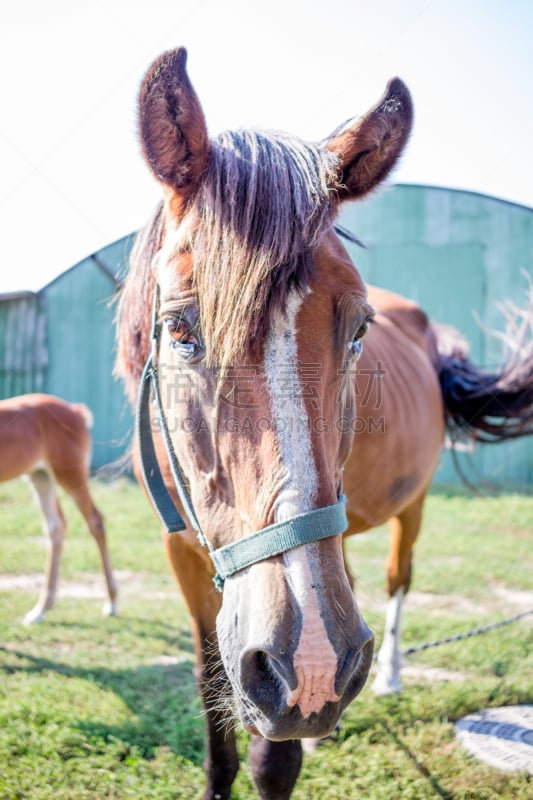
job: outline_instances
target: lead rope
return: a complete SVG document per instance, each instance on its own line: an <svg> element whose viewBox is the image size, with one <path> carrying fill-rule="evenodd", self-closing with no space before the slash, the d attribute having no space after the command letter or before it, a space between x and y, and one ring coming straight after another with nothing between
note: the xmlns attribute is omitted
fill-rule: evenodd
<svg viewBox="0 0 533 800"><path fill-rule="evenodd" d="M450 643L463 640L486 633L504 626L508 625L528 616L533 614L533 609L516 614L515 616L501 620L483 627L480 627L464 633L454 635L441 639L408 648L402 652L402 656L409 656L428 649Z"/></svg>

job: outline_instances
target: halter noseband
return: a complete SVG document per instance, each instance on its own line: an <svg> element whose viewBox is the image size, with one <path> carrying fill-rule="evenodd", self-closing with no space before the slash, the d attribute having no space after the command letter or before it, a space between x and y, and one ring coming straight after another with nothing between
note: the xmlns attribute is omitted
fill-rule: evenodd
<svg viewBox="0 0 533 800"><path fill-rule="evenodd" d="M157 458L152 432L150 412L150 395L153 401L157 425L162 436L175 487L184 511L201 544L207 547L216 570L214 580L217 590L222 591L224 579L249 566L302 545L341 534L347 529L346 498L342 494L336 503L300 514L287 520L266 527L242 539L217 549L213 548L203 533L195 513L188 488L175 453L162 404L157 371L157 362L160 332L160 326L157 322L158 298L158 285L155 286L154 295L151 336L152 350L143 370L139 392L136 415L136 437L139 451L142 479L148 495L167 533L177 533L186 529L186 525L175 504L165 484Z"/></svg>

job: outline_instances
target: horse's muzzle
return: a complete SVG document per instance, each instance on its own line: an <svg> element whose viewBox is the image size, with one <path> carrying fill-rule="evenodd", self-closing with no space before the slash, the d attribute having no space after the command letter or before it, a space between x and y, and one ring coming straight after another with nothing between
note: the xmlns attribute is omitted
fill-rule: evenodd
<svg viewBox="0 0 533 800"><path fill-rule="evenodd" d="M272 653L262 649L247 648L241 655L239 685L235 687L237 703L243 727L273 741L303 738L318 738L327 736L334 730L343 711L362 689L367 679L372 662L374 640L371 632L363 621L358 638L363 644L348 649L339 663L335 676L324 676L324 683L333 687L332 691L320 693L320 683L315 683L316 693L324 698L324 702L318 701L311 711L298 701L299 693L299 683L290 657Z"/></svg>

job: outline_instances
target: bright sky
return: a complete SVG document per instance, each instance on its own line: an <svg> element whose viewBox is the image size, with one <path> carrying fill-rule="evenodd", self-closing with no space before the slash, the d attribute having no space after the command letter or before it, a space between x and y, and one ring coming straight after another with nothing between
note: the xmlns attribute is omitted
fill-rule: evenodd
<svg viewBox="0 0 533 800"><path fill-rule="evenodd" d="M0 19L0 225L2 249L0 292L38 288L85 256L142 225L159 199L159 190L140 158L135 125L136 92L146 67L163 50L183 44L189 50L188 72L202 102L210 132L249 126L283 129L307 139L321 139L345 119L364 112L379 98L388 79L397 74L409 85L415 102L415 131L394 181L440 185L479 191L533 207L533 3L529 0L293 0L95 0L81 3L71 0L20 0L4 4Z"/></svg>

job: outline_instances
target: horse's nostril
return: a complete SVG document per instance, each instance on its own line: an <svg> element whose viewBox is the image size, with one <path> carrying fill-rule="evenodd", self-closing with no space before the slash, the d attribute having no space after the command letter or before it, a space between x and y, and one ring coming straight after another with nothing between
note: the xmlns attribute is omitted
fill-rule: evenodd
<svg viewBox="0 0 533 800"><path fill-rule="evenodd" d="M344 659L337 673L335 681L335 691L342 697L347 687L357 674L362 678L361 688L365 681L371 664L373 652L373 636L370 636L364 644L359 648L352 648L348 650Z"/></svg>
<svg viewBox="0 0 533 800"><path fill-rule="evenodd" d="M251 701L261 708L262 707L283 705L288 686L292 684L296 685L296 680L292 666L287 656L282 655L275 657L265 650L259 649L248 649L243 652L240 662L241 673L240 673L242 689Z"/></svg>
<svg viewBox="0 0 533 800"><path fill-rule="evenodd" d="M356 667L356 664L359 658L359 652L352 647L346 654L344 661L340 666L335 679L335 689L338 694L341 695L354 672Z"/></svg>
<svg viewBox="0 0 533 800"><path fill-rule="evenodd" d="M365 684L372 664L374 645L374 637L370 636L360 649L356 650L351 650L347 655L340 670L337 675L335 683L335 689L339 695L349 695L350 700L354 698L361 690Z"/></svg>
<svg viewBox="0 0 533 800"><path fill-rule="evenodd" d="M264 680L272 679L274 671L272 665L272 661L267 652L260 650L250 650L242 654L241 663L241 674L243 681L247 681L259 679Z"/></svg>
<svg viewBox="0 0 533 800"><path fill-rule="evenodd" d="M271 668L268 656L264 651L257 651L254 655L255 662L257 673L264 676L270 675L271 671Z"/></svg>

